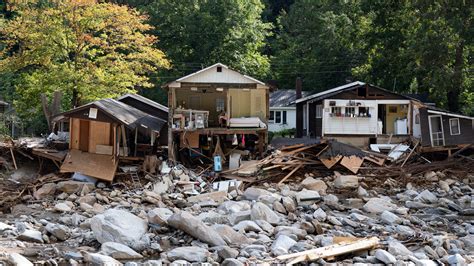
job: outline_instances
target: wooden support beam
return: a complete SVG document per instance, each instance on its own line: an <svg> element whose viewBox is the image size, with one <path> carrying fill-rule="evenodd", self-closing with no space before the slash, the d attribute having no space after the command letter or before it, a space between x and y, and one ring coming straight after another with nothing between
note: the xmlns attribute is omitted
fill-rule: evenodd
<svg viewBox="0 0 474 266"><path fill-rule="evenodd" d="M418 145L419 145L420 141L418 141L410 152L403 162L401 166L402 167L404 166L407 161L411 156Z"/></svg>
<svg viewBox="0 0 474 266"><path fill-rule="evenodd" d="M300 164L296 167L287 175L281 180L278 183L278 185L282 184L285 181L290 177L298 170L304 165L302 164Z"/></svg>

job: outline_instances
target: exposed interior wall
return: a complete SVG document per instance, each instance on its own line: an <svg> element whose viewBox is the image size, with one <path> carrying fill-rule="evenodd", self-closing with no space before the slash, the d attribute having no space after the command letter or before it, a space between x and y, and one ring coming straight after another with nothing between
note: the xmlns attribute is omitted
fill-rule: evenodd
<svg viewBox="0 0 474 266"><path fill-rule="evenodd" d="M394 126L395 120L399 118L407 118L408 110L408 105L391 104L387 104L386 107L386 134L393 134L395 133ZM389 112L392 110L396 109L396 112Z"/></svg>
<svg viewBox="0 0 474 266"><path fill-rule="evenodd" d="M96 146L99 145L111 145L111 124L109 123L100 122L94 121L90 121L89 130L89 152L92 153L96 153Z"/></svg>
<svg viewBox="0 0 474 266"><path fill-rule="evenodd" d="M230 89L228 94L230 98L231 112L230 116L233 118L246 117L259 117L264 123L266 120L267 105L266 102L266 89L262 88L257 89L251 89L247 90L239 89Z"/></svg>
<svg viewBox="0 0 474 266"><path fill-rule="evenodd" d="M226 102L227 93L225 90L220 92L215 89L206 87L197 87L198 91L193 91L189 88L176 89L176 106L186 109L203 110L209 111L209 121L208 119L209 126L218 126L218 119L217 104L218 99L222 99L224 103L224 110L228 109L227 108L227 100Z"/></svg>
<svg viewBox="0 0 474 266"><path fill-rule="evenodd" d="M80 120L76 118L70 118L70 141L69 145L70 149L79 149L79 145L80 125Z"/></svg>

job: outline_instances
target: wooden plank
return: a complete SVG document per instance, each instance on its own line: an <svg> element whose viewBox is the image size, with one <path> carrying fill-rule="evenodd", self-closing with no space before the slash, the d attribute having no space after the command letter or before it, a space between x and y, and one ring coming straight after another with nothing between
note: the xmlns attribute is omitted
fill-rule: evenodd
<svg viewBox="0 0 474 266"><path fill-rule="evenodd" d="M286 146L285 146L279 149L280 151L284 151L298 148L305 146L305 144L294 144L296 145Z"/></svg>
<svg viewBox="0 0 474 266"><path fill-rule="evenodd" d="M342 156L343 155L337 155L337 156L329 158L320 158L321 162L329 169L330 169L341 160Z"/></svg>
<svg viewBox="0 0 474 266"><path fill-rule="evenodd" d="M80 129L80 120L76 118L71 118L71 124L72 124L71 128L70 148L73 149L79 149L79 145Z"/></svg>
<svg viewBox="0 0 474 266"><path fill-rule="evenodd" d="M385 158L377 158L373 156L367 155L369 156L365 156L364 159L365 160L372 162L380 166L382 166L384 164L385 160Z"/></svg>
<svg viewBox="0 0 474 266"><path fill-rule="evenodd" d="M113 161L112 156L108 155L102 155L85 152L78 150L70 150L61 166L60 171L62 173L79 172L85 175L91 176L105 181L113 181L118 164L118 160Z"/></svg>
<svg viewBox="0 0 474 266"><path fill-rule="evenodd" d="M404 166L407 161L411 156L418 145L419 145L420 141L418 141L410 152L403 162L401 166L402 167Z"/></svg>
<svg viewBox="0 0 474 266"><path fill-rule="evenodd" d="M318 146L319 145L321 144L313 144L315 145L311 145L303 147L300 148L292 151L286 152L283 154L293 154L307 150Z"/></svg>
<svg viewBox="0 0 474 266"><path fill-rule="evenodd" d="M278 182L278 185L282 184L285 181L290 177L298 170L304 165L300 164L298 166L294 168L291 172Z"/></svg>
<svg viewBox="0 0 474 266"><path fill-rule="evenodd" d="M357 174L358 171L364 160L364 158L362 158L355 156L344 156L341 161L340 164L345 167L349 170L355 174Z"/></svg>
<svg viewBox="0 0 474 266"><path fill-rule="evenodd" d="M10 146L10 151L11 155L14 165L15 169L18 169L15 157L13 152L13 148L11 147Z"/></svg>
<svg viewBox="0 0 474 266"><path fill-rule="evenodd" d="M341 244L337 244L296 253L278 256L277 259L281 261L292 259L287 265L291 265L302 262L307 261L313 261L323 258L321 259L329 258L357 251L365 250L370 249L375 247L379 244L379 240L376 236L371 238L358 240L358 241Z"/></svg>
<svg viewBox="0 0 474 266"><path fill-rule="evenodd" d="M199 148L199 138L200 134L197 132L186 132L182 134L180 134L180 146L183 147Z"/></svg>
<svg viewBox="0 0 474 266"><path fill-rule="evenodd" d="M110 145L110 125L109 123L94 121L90 121L89 130L90 130L89 137L89 147L88 152L92 153L96 153L97 144L98 145Z"/></svg>

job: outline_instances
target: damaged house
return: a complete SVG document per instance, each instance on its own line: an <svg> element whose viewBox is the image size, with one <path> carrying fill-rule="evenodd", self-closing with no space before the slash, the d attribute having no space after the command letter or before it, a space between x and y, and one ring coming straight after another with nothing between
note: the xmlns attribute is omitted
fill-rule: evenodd
<svg viewBox="0 0 474 266"><path fill-rule="evenodd" d="M84 105L63 113L59 116L69 120L69 151L60 168L60 172L74 172L93 177L105 181L113 181L118 163L121 159L136 160L149 154L155 154L160 137L160 132L167 122L165 119L149 114L123 102L129 97L133 99L133 96L128 96L120 101L112 99L103 99Z"/></svg>
<svg viewBox="0 0 474 266"><path fill-rule="evenodd" d="M267 140L267 127L269 115L269 86L262 82L249 76L239 73L220 63L213 65L164 85L168 92L169 120L170 124L169 131L169 157L176 159L177 151L183 156L205 156L209 158L216 154L225 157L225 150L240 147L240 150L247 150L252 154L263 153Z"/></svg>
<svg viewBox="0 0 474 266"><path fill-rule="evenodd" d="M410 139L418 139L422 147L426 149L439 146L452 146L453 148L474 143L474 137L473 118L444 111L423 103L410 97L395 93L367 83L357 81L307 96L296 100L297 116L297 137L305 137L329 139L333 139L361 147L366 147L370 144L400 143Z"/></svg>

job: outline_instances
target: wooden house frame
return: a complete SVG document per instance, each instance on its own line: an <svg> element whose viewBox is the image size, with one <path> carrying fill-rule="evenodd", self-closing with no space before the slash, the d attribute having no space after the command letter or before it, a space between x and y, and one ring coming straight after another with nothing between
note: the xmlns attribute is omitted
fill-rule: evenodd
<svg viewBox="0 0 474 266"><path fill-rule="evenodd" d="M269 115L269 93L270 87L258 80L233 70L222 63L218 63L164 85L168 93L169 119L169 130L168 137L169 155L170 159L176 159L176 151L178 146L193 149L199 146L198 140L200 136L220 136L224 137L228 135L252 135L258 137L258 152L263 153L267 140L267 127ZM201 117L206 121L203 125L189 126L189 120L194 121L196 116ZM192 137L194 140L187 139Z"/></svg>

